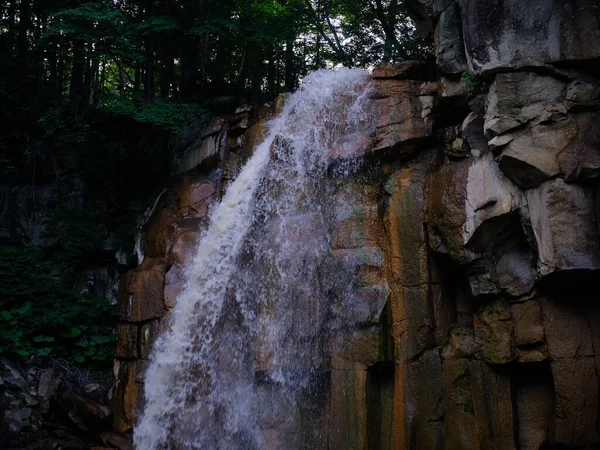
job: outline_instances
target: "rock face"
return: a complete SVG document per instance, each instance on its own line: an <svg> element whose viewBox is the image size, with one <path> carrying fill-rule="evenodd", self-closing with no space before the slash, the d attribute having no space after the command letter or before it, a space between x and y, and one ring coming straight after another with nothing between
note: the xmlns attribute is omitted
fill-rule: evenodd
<svg viewBox="0 0 600 450"><path fill-rule="evenodd" d="M312 403L308 428L324 449L495 449L594 448L599 445L600 306L595 296L600 260L598 177L600 173L600 84L594 64L600 55L600 32L596 23L597 6L585 1L445 1L430 1L435 30L437 67L423 61L380 66L373 72L372 113L376 126L374 136L362 136L351 155L369 157L349 178L331 176L329 182L336 195L326 225L331 232L329 259L315 270L331 296L331 361L318 362L321 403ZM119 299L121 325L117 352L114 424L118 432L130 432L140 408L144 369L152 343L164 328L184 282L184 267L207 215L207 204L219 197L221 183L234 177L260 134L260 123L253 125L243 111L234 121L219 172L205 162L181 176L179 186L168 193L146 228L146 260L122 278ZM280 448L277 417L268 417L270 446ZM475 77L476 85L464 90L457 78L468 67ZM307 411L283 405L282 414L296 419ZM256 355L259 370L269 370L268 356ZM195 145L202 156L211 142ZM348 317L360 318L359 323L349 324ZM216 129L206 139L223 133Z"/></svg>

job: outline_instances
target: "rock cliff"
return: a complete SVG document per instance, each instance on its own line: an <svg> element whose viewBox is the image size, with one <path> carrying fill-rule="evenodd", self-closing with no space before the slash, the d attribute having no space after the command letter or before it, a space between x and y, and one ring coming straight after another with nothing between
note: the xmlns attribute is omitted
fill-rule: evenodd
<svg viewBox="0 0 600 450"><path fill-rule="evenodd" d="M332 293L332 360L323 365L322 401L308 417L307 448L342 449L494 449L591 448L600 444L599 428L600 318L596 280L600 264L600 235L598 229L598 177L600 173L600 65L599 6L585 0L544 2L435 0L429 5L435 30L436 61L378 66L372 73L372 115L376 123L375 136L366 136L353 146L344 145L344 154L365 160L348 179L331 171L329 182L336 193L327 224L331 232L330 253L321 273L338 273L333 279L322 278L323 287ZM141 406L144 371L152 342L165 326L183 281L183 270L207 218L209 204L219 198L226 182L233 178L260 138L265 120L277 107L260 111L239 110L235 116L210 124L179 162L178 187L162 195L140 241L141 264L121 278L118 305L121 322L116 357L114 402L116 431L126 433L132 429Z"/></svg>

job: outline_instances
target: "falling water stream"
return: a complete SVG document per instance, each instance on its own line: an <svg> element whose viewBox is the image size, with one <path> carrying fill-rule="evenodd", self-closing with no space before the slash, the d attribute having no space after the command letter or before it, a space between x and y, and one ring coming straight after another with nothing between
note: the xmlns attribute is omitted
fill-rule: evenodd
<svg viewBox="0 0 600 450"><path fill-rule="evenodd" d="M218 449L311 448L311 434L318 434L322 398L320 387L325 382L322 369L327 362L327 329L330 312L329 296L323 290L319 267L330 246L325 217L332 204L331 193L325 180L333 148L341 142L353 144L370 127L366 109L368 73L358 70L342 69L337 71L318 71L305 78L301 88L289 97L282 112L268 123L266 135L238 176L228 187L221 202L212 208L209 228L200 236L194 258L187 268L187 284L172 313L171 327L156 342L145 378L145 406L134 432L134 441L138 449Z"/></svg>

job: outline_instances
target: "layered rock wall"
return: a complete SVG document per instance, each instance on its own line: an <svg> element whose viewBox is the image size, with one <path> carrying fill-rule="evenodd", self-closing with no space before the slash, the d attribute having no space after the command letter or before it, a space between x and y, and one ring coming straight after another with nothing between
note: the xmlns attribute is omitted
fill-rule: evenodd
<svg viewBox="0 0 600 450"><path fill-rule="evenodd" d="M597 121L600 103L598 7L591 2L439 1L430 5L435 26L436 63L419 62L380 66L373 72L372 101L376 132L364 138L354 152L362 153L365 142L373 142L362 155L365 161L351 178L331 176L329 181L336 194L328 219L331 242L330 255L320 273L340 275L322 281L332 294L331 328L332 360L323 364L322 410L314 412L309 442L319 442L319 449L498 449L591 448L599 444L600 307L596 303L600 252L598 180L600 173L600 138ZM119 301L121 324L116 364L115 425L119 432L130 432L140 407L143 373L152 341L165 325L183 280L183 270L207 215L207 204L219 198L224 181L234 176L260 135L261 122L249 127L249 112L242 111L233 119L215 124L180 162L180 186L165 194L145 232L144 261L121 281Z"/></svg>

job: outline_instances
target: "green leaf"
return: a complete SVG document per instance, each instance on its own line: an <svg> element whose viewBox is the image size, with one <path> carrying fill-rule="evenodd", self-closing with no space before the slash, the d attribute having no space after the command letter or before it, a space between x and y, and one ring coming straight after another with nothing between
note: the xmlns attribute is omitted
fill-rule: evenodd
<svg viewBox="0 0 600 450"><path fill-rule="evenodd" d="M55 338L51 336L36 336L31 339L35 342L48 342L50 343L55 341Z"/></svg>
<svg viewBox="0 0 600 450"><path fill-rule="evenodd" d="M61 337L68 338L73 338L77 337L82 333L81 329L75 327L71 327L66 330L67 331L62 331L60 334Z"/></svg>

